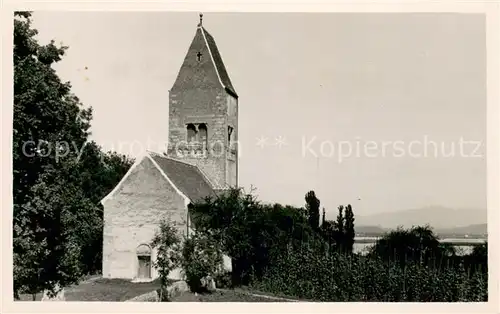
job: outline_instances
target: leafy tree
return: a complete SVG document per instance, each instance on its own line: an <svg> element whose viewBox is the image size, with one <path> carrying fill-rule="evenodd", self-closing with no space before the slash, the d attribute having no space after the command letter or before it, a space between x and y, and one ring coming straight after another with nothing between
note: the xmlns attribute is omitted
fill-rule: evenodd
<svg viewBox="0 0 500 314"><path fill-rule="evenodd" d="M381 238L377 240L376 244L371 248L370 255L379 257L387 261L396 261L402 264L409 262L415 262L423 264L428 264L437 262L441 262L446 253L440 243L438 238L429 226L417 226L410 229L399 228L386 234Z"/></svg>
<svg viewBox="0 0 500 314"><path fill-rule="evenodd" d="M473 249L471 255L479 258L479 257L483 258L487 260L488 250L488 243L486 240L485 242L479 245L473 247Z"/></svg>
<svg viewBox="0 0 500 314"><path fill-rule="evenodd" d="M336 234L335 225L334 221L326 220L322 223L321 229L321 233L324 240L328 245L329 248L336 248L337 245L336 240Z"/></svg>
<svg viewBox="0 0 500 314"><path fill-rule="evenodd" d="M21 292L35 293L42 289L52 290L56 287L75 282L81 273L99 270L102 251L102 208L97 204L116 184L130 167L131 160L115 153L103 153L95 143L88 142L92 109L83 107L78 98L70 92L71 84L60 80L52 66L62 58L67 47L57 45L52 41L46 45L39 44L36 39L37 31L31 27L31 12L16 12L14 19L14 102L13 137L13 198L14 202L13 219L14 287L16 296Z"/></svg>
<svg viewBox="0 0 500 314"><path fill-rule="evenodd" d="M353 211L351 205L347 205L346 209L345 210L345 232L344 243L345 251L349 253L352 253L354 244L355 233L354 222L355 220Z"/></svg>
<svg viewBox="0 0 500 314"><path fill-rule="evenodd" d="M60 60L68 47L57 47L53 41L46 45L40 45L35 38L37 30L31 28L31 14L27 12L16 12L14 22L14 104L13 137L14 199L14 204L22 204L31 198L31 189L36 183L39 177L45 168L67 159L74 158L77 152L87 140L92 112L91 108L84 109L76 96L70 93L71 84L61 82L52 65ZM58 142L69 144L59 146Z"/></svg>
<svg viewBox="0 0 500 314"><path fill-rule="evenodd" d="M20 213L24 219L19 219L13 228L15 233L14 242L14 290L16 294L20 292L29 293L33 295L42 290L46 290L51 294L57 293L57 289L77 282L82 273L80 261L80 247L77 233L73 231L79 229L83 235L91 222L87 220L86 214L90 212L93 206L83 195L78 187L68 181L56 171L47 171L39 177L38 183L32 188L32 199L21 207Z"/></svg>
<svg viewBox="0 0 500 314"><path fill-rule="evenodd" d="M306 193L305 199L306 203L306 208L308 212L309 221L310 225L313 230L319 230L320 214L319 212L320 208L320 201L316 196L314 191L308 191L310 192Z"/></svg>
<svg viewBox="0 0 500 314"><path fill-rule="evenodd" d="M465 256L465 263L474 271L478 270L486 274L488 270L488 243L486 240L484 243L474 246L472 252L467 256Z"/></svg>
<svg viewBox="0 0 500 314"><path fill-rule="evenodd" d="M198 202L189 209L196 232L205 234L219 243L224 253L232 258L233 283L238 284L248 281L252 272L252 268L263 267L270 249L274 246L273 239L267 237L275 227L271 221L267 221L263 218L267 211L263 207L252 194L244 194L242 190L234 188L213 198L208 198L203 202Z"/></svg>
<svg viewBox="0 0 500 314"><path fill-rule="evenodd" d="M79 273L73 259L79 250L79 246L72 242L68 226L70 219L65 216L77 209L87 208L89 204L81 195L80 190L68 183L67 179L57 174L59 170L71 168L77 158L77 150L83 146L87 139L92 115L91 109L84 109L76 96L70 94L70 83L62 83L51 66L60 60L67 47L57 47L53 41L47 45L40 45L35 38L37 31L31 28L31 14L27 12L16 12L14 22L14 108L13 131L13 182L14 210L13 214L14 262L14 288L16 296L23 289L33 293L41 289L53 290L57 286L75 281Z"/></svg>
<svg viewBox="0 0 500 314"><path fill-rule="evenodd" d="M156 232L151 244L152 248L157 249L156 259L152 265L158 270L159 274L161 287L160 292L160 299L165 302L168 295L166 290L168 283L168 276L170 272L179 267L181 258L180 251L181 238L178 233L178 231L170 218L166 218L160 222L159 230Z"/></svg>
<svg viewBox="0 0 500 314"><path fill-rule="evenodd" d="M240 189L232 189L216 197L194 204L190 209L190 213L197 232L203 233L213 237L221 246L222 252L232 258L232 266L233 284L237 285L249 282L251 275L260 277L266 268L270 266L273 261L272 256L279 256L286 255L291 248L302 249L313 247L318 243L319 239L315 232L310 227L306 210L302 208L296 208L277 204L271 205L260 204L252 194L246 194Z"/></svg>
<svg viewBox="0 0 500 314"><path fill-rule="evenodd" d="M331 221L325 220L325 214L323 211L323 222L321 228L321 234L323 238L329 245L329 247L334 249L339 252L352 253L353 249L355 235L354 224L354 214L351 205L344 206L340 205L338 208L338 214L335 221Z"/></svg>
<svg viewBox="0 0 500 314"><path fill-rule="evenodd" d="M98 144L93 141L88 141L80 152L80 154L74 179L78 181L87 198L89 198L94 204L98 204L116 185L123 177L135 160L124 155L113 152L104 152L102 148Z"/></svg>

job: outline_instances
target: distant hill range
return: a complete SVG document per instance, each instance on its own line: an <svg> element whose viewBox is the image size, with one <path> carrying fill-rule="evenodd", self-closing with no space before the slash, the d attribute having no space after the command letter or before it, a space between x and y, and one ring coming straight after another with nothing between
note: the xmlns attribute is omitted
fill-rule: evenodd
<svg viewBox="0 0 500 314"><path fill-rule="evenodd" d="M487 232L487 214L486 210L470 209L454 209L443 207L433 206L424 208L382 213L365 216L355 216L355 225L356 233L367 236L372 236L379 235L391 230L395 229L399 226L406 228L419 225L421 226L430 225L440 237L465 236L486 236Z"/></svg>

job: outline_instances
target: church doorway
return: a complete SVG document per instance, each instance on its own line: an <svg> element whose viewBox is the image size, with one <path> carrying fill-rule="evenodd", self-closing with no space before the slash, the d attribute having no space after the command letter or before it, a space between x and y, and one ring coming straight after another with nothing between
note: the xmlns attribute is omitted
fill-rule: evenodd
<svg viewBox="0 0 500 314"><path fill-rule="evenodd" d="M137 247L137 257L138 261L137 276L138 279L150 279L151 277L151 267L152 269L151 260L151 249L148 245L144 244L142 244Z"/></svg>

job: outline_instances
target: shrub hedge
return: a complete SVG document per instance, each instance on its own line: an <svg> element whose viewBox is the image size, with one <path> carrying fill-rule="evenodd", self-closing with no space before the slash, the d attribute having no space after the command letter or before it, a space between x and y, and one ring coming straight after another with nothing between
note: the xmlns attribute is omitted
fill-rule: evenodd
<svg viewBox="0 0 500 314"><path fill-rule="evenodd" d="M252 287L259 290L301 298L320 301L341 302L355 301L360 302L372 301L385 302L420 302L487 301L488 297L487 288L487 273L481 272L469 273L464 267L439 269L412 262L407 263L403 266L398 263L387 263L380 259L372 258L356 255L342 255L335 253L329 256L319 256L313 252L301 251L288 254L275 259L262 277L252 281Z"/></svg>

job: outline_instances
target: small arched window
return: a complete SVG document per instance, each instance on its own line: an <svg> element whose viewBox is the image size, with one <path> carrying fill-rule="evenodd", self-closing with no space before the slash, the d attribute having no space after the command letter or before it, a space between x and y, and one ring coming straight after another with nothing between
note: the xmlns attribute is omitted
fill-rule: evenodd
<svg viewBox="0 0 500 314"><path fill-rule="evenodd" d="M187 139L188 143L196 141L196 133L197 135L196 127L192 124L188 124L187 127Z"/></svg>
<svg viewBox="0 0 500 314"><path fill-rule="evenodd" d="M199 138L200 142L203 146L205 149L208 145L208 135L207 128L206 124L203 124L203 123L198 126Z"/></svg>

